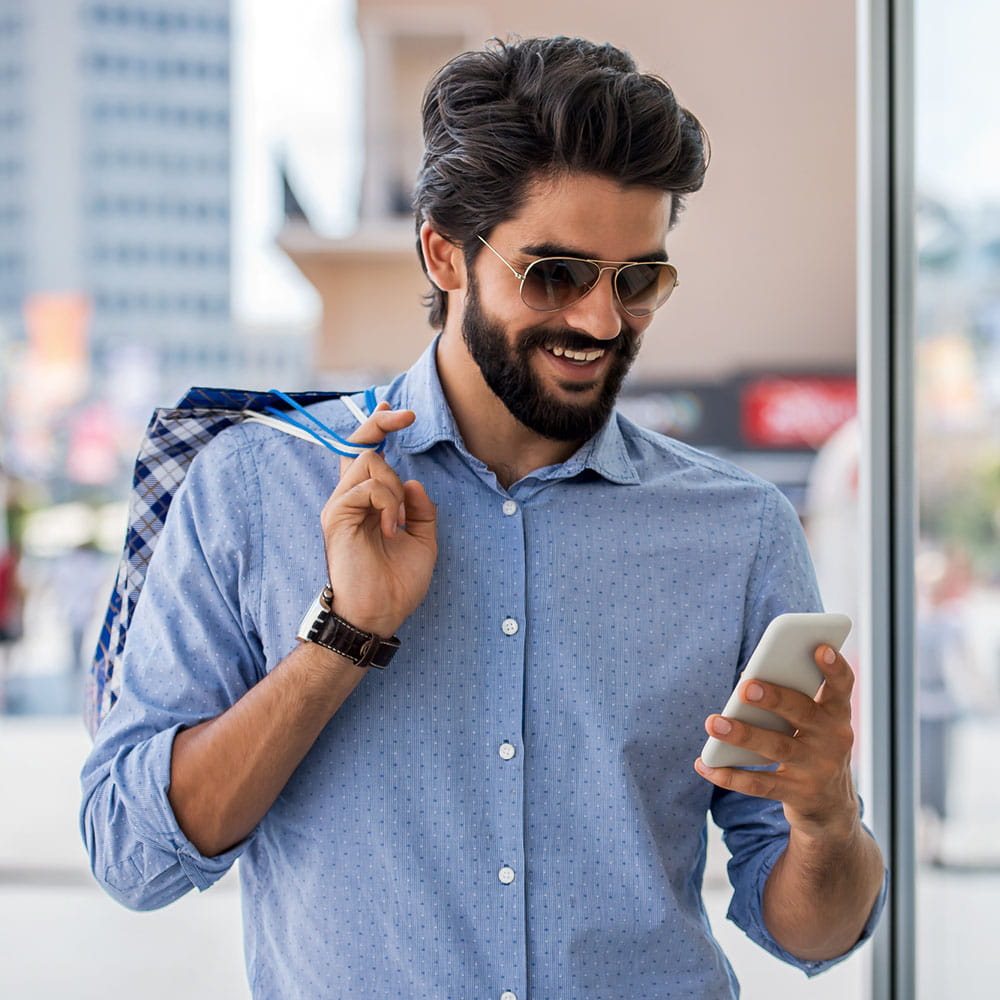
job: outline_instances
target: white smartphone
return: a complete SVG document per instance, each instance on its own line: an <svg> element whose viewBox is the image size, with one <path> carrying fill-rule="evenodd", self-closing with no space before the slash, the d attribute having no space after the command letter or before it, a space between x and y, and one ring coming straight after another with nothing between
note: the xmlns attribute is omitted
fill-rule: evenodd
<svg viewBox="0 0 1000 1000"><path fill-rule="evenodd" d="M787 613L778 616L769 623L738 681L737 688L747 679L753 677L801 692L809 697L815 696L825 678L814 660L815 649L821 645L829 645L839 650L850 632L853 623L847 615L834 613ZM774 763L754 752L727 744L713 737L709 737L701 753L702 760L711 767L744 767ZM722 711L722 715L759 727L788 734L794 729L787 721L767 710L744 703L734 690Z"/></svg>

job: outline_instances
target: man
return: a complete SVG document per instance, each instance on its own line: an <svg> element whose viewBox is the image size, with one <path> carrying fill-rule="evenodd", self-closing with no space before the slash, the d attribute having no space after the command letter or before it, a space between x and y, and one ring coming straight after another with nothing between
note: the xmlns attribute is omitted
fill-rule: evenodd
<svg viewBox="0 0 1000 1000"><path fill-rule="evenodd" d="M421 259L432 284L431 320L441 332L412 370L378 391L379 406L352 438L386 449L339 462L268 428L246 423L221 435L196 460L173 506L130 629L120 699L101 729L84 773L83 826L97 877L128 906L151 908L214 882L240 857L250 984L258 997L732 997L739 987L707 924L700 897L707 811L723 826L732 853L733 917L762 946L812 974L868 936L884 878L879 850L862 826L849 771L851 668L828 648L816 653L827 682L816 700L763 684L743 695L786 716L799 730L793 739L730 723L716 715L766 623L778 613L820 607L796 516L774 488L733 467L634 426L612 404L646 327L677 281L664 246L684 195L700 187L707 155L700 127L661 80L639 74L626 53L578 40L541 38L465 54L441 70L424 99L425 152L415 198ZM776 772L706 769L696 760L704 728L727 742L752 747L779 763ZM337 400L312 411L341 435L350 434L351 417ZM390 657L396 635L401 647L387 670L364 666L370 656ZM298 644L299 618L328 580L322 603L307 614Z"/></svg>

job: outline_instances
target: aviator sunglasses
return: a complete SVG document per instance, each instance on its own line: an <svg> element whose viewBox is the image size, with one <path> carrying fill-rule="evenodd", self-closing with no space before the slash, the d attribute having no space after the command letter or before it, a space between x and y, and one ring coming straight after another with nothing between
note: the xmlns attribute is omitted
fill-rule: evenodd
<svg viewBox="0 0 1000 1000"><path fill-rule="evenodd" d="M627 314L636 318L648 317L665 302L679 283L675 266L667 261L643 262L617 262L569 257L545 257L532 261L522 274L480 235L478 239L501 260L520 282L520 296L525 305L538 312L550 312L567 308L585 297L596 286L604 270L613 271L613 288L618 302Z"/></svg>

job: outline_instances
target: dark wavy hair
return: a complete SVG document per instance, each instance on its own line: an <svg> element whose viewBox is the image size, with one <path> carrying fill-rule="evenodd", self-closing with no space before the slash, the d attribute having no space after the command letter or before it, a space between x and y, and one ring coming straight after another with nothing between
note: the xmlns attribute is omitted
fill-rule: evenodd
<svg viewBox="0 0 1000 1000"><path fill-rule="evenodd" d="M631 55L615 47L566 36L504 41L492 39L483 50L467 52L448 62L431 80L424 95L422 110L425 147L414 190L418 254L427 274L419 237L422 222L429 221L439 233L463 249L469 267L482 248L475 235L488 236L495 226L517 214L532 180L572 170L602 175L628 186L649 186L672 194L671 226L682 208L683 196L701 187L709 156L708 138L698 120L678 104L670 87L657 76L640 73ZM446 316L447 294L434 286L426 298L431 326L442 327Z"/></svg>

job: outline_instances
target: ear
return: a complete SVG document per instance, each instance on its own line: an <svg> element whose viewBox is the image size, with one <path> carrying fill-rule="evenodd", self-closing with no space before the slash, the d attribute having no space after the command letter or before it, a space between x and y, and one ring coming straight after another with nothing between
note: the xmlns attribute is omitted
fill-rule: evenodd
<svg viewBox="0 0 1000 1000"><path fill-rule="evenodd" d="M465 286L466 273L464 255L460 247L451 242L435 230L429 222L424 222L421 227L420 236L422 250L429 277L438 288L445 292L459 290Z"/></svg>

